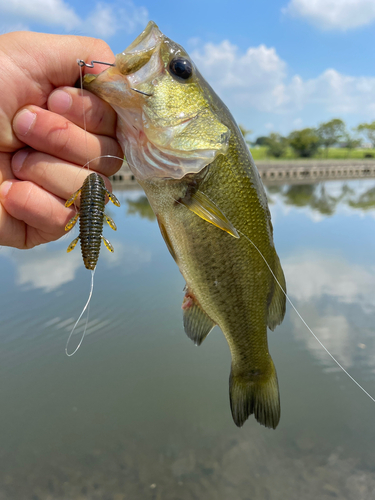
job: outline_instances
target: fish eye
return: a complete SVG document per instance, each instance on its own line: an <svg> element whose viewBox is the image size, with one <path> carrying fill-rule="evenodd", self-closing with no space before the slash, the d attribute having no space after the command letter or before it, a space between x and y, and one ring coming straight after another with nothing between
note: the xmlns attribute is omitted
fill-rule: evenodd
<svg viewBox="0 0 375 500"><path fill-rule="evenodd" d="M192 76L193 72L193 67L191 62L187 59L180 57L176 57L170 61L169 66L169 71L171 75L183 80L187 80Z"/></svg>

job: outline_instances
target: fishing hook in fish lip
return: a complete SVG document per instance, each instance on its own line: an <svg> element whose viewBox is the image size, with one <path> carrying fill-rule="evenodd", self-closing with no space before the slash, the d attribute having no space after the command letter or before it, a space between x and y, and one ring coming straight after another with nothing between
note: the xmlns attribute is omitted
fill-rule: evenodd
<svg viewBox="0 0 375 500"><path fill-rule="evenodd" d="M137 89L133 88L130 89L132 90L146 96L151 96L154 94L149 94Z"/></svg>
<svg viewBox="0 0 375 500"><path fill-rule="evenodd" d="M115 64L99 61L94 60L90 62L92 63L90 64L86 63L85 61L81 59L77 59L77 64L81 67L95 68L94 67L95 64L101 64L110 66L115 67ZM146 96L152 96L152 94L149 94L134 88L131 88L131 90L132 90Z"/></svg>
<svg viewBox="0 0 375 500"><path fill-rule="evenodd" d="M95 64L101 64L111 66L113 66L114 68L115 64L114 63L110 63L99 61L94 60L89 64L84 61L81 59L77 59L77 64L81 67L95 68L94 67Z"/></svg>

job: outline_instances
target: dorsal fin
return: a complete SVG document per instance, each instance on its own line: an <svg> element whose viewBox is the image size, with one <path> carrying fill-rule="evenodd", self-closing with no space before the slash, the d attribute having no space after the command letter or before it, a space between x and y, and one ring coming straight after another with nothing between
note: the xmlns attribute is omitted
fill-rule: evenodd
<svg viewBox="0 0 375 500"><path fill-rule="evenodd" d="M284 317L286 308L286 285L285 278L280 262L275 250L275 258L274 273L276 278L280 285L280 287L275 281L274 286L274 290L271 302L268 308L268 316L267 321L268 327L272 330L281 323ZM285 293L280 289L282 288Z"/></svg>

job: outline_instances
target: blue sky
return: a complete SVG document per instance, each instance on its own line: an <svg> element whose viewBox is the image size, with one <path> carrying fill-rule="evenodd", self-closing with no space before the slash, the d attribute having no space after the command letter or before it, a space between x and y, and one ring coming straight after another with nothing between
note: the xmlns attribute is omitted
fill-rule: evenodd
<svg viewBox="0 0 375 500"><path fill-rule="evenodd" d="M254 132L252 138L274 131L286 134L295 129L313 126L332 118L342 118L350 128L361 122L375 120L375 86L374 63L375 29L375 0L278 0L248 1L192 0L184 2L137 0L89 2L74 0L0 0L0 33L21 29L51 33L92 35L104 39L116 53L124 50L145 26L150 19L154 20L165 34L185 47L202 73L228 106L238 121Z"/></svg>

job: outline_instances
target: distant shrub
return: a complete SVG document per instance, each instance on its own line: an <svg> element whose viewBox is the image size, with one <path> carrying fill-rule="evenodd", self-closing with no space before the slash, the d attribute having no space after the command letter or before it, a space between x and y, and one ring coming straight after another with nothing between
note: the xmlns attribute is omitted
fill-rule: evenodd
<svg viewBox="0 0 375 500"><path fill-rule="evenodd" d="M288 144L288 140L284 137L279 134L275 133L271 133L268 137L266 142L267 148L267 154L276 158L278 158L284 155L286 151Z"/></svg>
<svg viewBox="0 0 375 500"><path fill-rule="evenodd" d="M298 156L303 157L310 157L314 155L318 149L320 141L315 129L311 128L306 128L302 130L293 131L288 137L290 145Z"/></svg>
<svg viewBox="0 0 375 500"><path fill-rule="evenodd" d="M261 136L257 138L254 144L254 145L258 146L262 146L267 145L267 143L268 137L264 136Z"/></svg>

